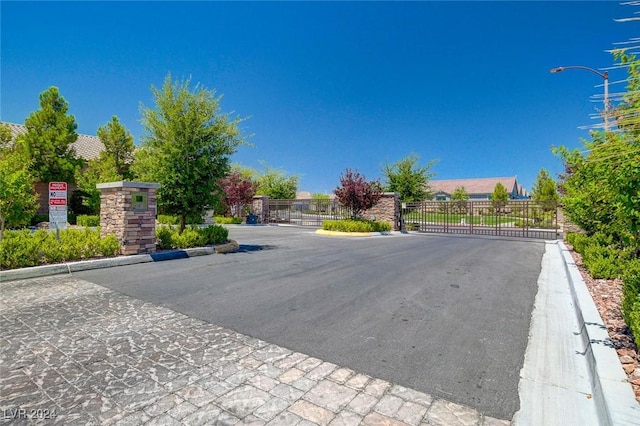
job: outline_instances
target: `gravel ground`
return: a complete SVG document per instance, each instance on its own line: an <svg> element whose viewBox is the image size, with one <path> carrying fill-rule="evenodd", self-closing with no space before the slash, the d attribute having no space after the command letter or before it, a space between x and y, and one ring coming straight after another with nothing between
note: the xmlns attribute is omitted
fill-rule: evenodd
<svg viewBox="0 0 640 426"><path fill-rule="evenodd" d="M623 319L621 310L622 290L622 283L621 279L609 280L592 278L583 264L580 253L572 251L572 255L591 294L600 314L604 321L613 344L616 349L621 362L635 393L636 398L640 403L640 354L629 329Z"/></svg>

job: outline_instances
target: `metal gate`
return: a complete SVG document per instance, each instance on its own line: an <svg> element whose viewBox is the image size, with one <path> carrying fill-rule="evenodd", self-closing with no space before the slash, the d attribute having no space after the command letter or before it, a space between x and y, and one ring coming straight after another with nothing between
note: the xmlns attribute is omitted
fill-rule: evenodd
<svg viewBox="0 0 640 426"><path fill-rule="evenodd" d="M299 225L299 226L322 227L323 220L333 220L346 219L351 217L350 210L340 205L336 200L324 199L310 199L282 200L270 199L268 202L268 213L265 218L265 222L270 223L281 223Z"/></svg>
<svg viewBox="0 0 640 426"><path fill-rule="evenodd" d="M400 225L402 230L430 233L442 233L465 234L548 239L559 239L559 230L557 220L557 207L555 203L536 202L529 200L512 200L506 202L484 201L433 201L401 203Z"/></svg>

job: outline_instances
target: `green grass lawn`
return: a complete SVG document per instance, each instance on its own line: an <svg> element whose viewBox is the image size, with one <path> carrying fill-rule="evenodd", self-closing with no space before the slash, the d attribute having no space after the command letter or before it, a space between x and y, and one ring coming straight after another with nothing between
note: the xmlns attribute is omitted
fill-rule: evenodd
<svg viewBox="0 0 640 426"><path fill-rule="evenodd" d="M424 213L415 211L406 214L402 217L407 221L430 222L435 222L455 224L459 224L464 217L466 224L470 224L472 223L478 225L482 224L487 225L495 225L498 223L504 223L513 222L518 219L511 217L502 216L498 217L494 216L482 216L476 215L472 216L467 214L452 213L446 214L439 212Z"/></svg>

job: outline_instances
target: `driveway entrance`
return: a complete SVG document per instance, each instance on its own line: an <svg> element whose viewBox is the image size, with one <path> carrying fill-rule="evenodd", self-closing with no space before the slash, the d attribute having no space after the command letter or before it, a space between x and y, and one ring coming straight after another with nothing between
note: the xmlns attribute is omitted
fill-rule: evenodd
<svg viewBox="0 0 640 426"><path fill-rule="evenodd" d="M368 238L335 238L318 236L303 227L231 227L230 237L238 240L244 250L235 254L207 256L78 273L74 275L118 291L269 342L474 408L493 417L510 420L519 406L518 387L544 248L544 241L493 238L489 237L401 234Z"/></svg>

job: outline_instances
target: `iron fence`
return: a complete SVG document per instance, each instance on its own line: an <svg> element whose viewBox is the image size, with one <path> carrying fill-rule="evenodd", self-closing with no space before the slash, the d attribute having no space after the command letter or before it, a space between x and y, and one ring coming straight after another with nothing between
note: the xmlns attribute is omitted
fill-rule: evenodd
<svg viewBox="0 0 640 426"><path fill-rule="evenodd" d="M506 202L482 201L433 201L402 203L401 208L400 224L402 230L414 231L430 233L443 233L466 234L551 239L557 239L559 235L557 219L557 207L555 203L536 202L529 200L511 200Z"/></svg>
<svg viewBox="0 0 640 426"><path fill-rule="evenodd" d="M292 200L284 200L270 199L268 202L268 213L265 218L265 222L270 223L283 223L314 227L322 227L323 220L336 220L351 218L351 213L349 209L342 206L335 200L318 199Z"/></svg>

